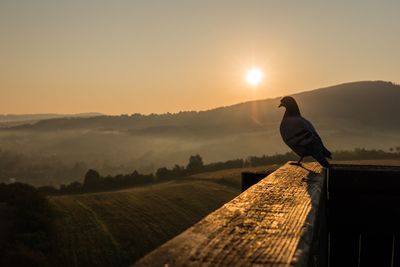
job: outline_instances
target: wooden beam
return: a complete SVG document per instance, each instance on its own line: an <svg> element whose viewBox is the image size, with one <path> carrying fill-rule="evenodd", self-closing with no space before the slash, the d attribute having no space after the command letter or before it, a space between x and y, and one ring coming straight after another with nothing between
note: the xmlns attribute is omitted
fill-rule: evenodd
<svg viewBox="0 0 400 267"><path fill-rule="evenodd" d="M286 164L241 194L237 197L206 217L195 225L139 260L134 266L252 266L256 265L269 266L307 266L310 262L313 236L315 237L319 205L323 194L324 180L323 170L317 163L304 163L303 167Z"/></svg>

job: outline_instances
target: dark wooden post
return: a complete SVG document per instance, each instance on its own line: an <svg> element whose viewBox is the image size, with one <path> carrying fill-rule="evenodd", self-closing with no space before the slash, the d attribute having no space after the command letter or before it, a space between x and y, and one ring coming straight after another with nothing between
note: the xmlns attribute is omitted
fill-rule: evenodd
<svg viewBox="0 0 400 267"><path fill-rule="evenodd" d="M399 255L399 248L396 243L400 230L400 167L390 166L333 164L329 170L328 177L329 198L328 203L328 227L330 239L330 266L400 266Z"/></svg>

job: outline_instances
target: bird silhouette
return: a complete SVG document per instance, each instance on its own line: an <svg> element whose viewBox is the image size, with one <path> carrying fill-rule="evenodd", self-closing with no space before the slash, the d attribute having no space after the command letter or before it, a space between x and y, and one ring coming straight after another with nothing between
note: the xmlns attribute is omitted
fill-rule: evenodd
<svg viewBox="0 0 400 267"><path fill-rule="evenodd" d="M286 97L282 98L279 107L285 107L286 109L280 125L280 132L283 140L300 158L297 162L292 164L301 166L301 162L304 157L311 156L320 163L323 167L328 168L330 165L326 158L331 158L331 153L324 145L320 137L311 123L306 119L301 116L299 108L294 98L287 95Z"/></svg>

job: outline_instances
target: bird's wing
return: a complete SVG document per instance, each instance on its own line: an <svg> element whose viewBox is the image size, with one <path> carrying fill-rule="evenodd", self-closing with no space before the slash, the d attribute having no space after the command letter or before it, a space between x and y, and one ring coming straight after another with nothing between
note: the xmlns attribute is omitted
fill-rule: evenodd
<svg viewBox="0 0 400 267"><path fill-rule="evenodd" d="M299 118L304 122L304 123L306 126L313 134L317 139L321 140L320 136L319 135L315 129L311 122L306 119L302 117Z"/></svg>
<svg viewBox="0 0 400 267"><path fill-rule="evenodd" d="M309 121L302 117L301 117L305 122L311 130L312 131L315 138L315 141L317 145L321 146L321 150L322 154L326 157L331 158L331 152L327 149L323 143L321 138L315 129L313 125Z"/></svg>
<svg viewBox="0 0 400 267"><path fill-rule="evenodd" d="M308 121L301 117L287 117L282 120L281 124L280 129L281 134L284 141L288 146L294 150L297 147L302 147L306 146L316 139L315 135L316 133L314 128Z"/></svg>
<svg viewBox="0 0 400 267"><path fill-rule="evenodd" d="M319 135L312 124L307 120L303 118L302 118L309 126L312 130L316 139L317 143L319 143L321 145L322 149L322 154L326 157L331 158L332 153L327 149L322 141L321 137Z"/></svg>

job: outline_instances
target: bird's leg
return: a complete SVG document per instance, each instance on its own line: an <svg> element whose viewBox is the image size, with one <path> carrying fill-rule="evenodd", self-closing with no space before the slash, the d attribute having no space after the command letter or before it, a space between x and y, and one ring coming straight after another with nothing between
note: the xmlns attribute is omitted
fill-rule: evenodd
<svg viewBox="0 0 400 267"><path fill-rule="evenodd" d="M302 166L301 163L301 162L304 157L305 156L301 157L297 162L292 162L289 164L293 165Z"/></svg>
<svg viewBox="0 0 400 267"><path fill-rule="evenodd" d="M302 161L304 157L302 157L298 160L297 165L301 166L301 161Z"/></svg>

